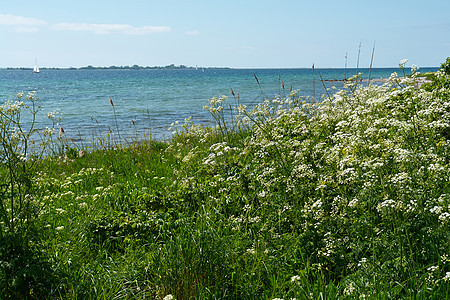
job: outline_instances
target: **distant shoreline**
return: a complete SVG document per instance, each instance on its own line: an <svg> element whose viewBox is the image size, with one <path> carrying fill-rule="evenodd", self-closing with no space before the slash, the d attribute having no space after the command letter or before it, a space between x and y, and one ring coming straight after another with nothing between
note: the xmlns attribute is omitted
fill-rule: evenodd
<svg viewBox="0 0 450 300"><path fill-rule="evenodd" d="M161 66L140 66L136 65L130 66L111 66L107 67L93 66L91 65L83 67L40 67L40 70L201 70L267 70L273 69L278 70L306 69L311 69L312 68L300 67L295 67L289 68L285 67L275 68L252 68L248 67L246 68L224 67L206 67L196 66L196 67L181 65L177 66L172 64L173 65ZM20 70L31 71L34 69L31 67L3 67L5 68L0 68L0 70ZM315 70L332 69L340 69L344 70L345 68L330 67L330 68L325 67L317 68L316 66ZM399 67L376 67L371 69L395 69ZM422 69L439 69L439 67L422 67ZM357 68L347 68L347 70L356 70ZM367 70L370 68L359 68L361 70Z"/></svg>
<svg viewBox="0 0 450 300"><path fill-rule="evenodd" d="M196 67L181 65L177 66L173 64L165 66L141 66L137 65L129 66L111 66L107 67L95 66L90 65L83 67L69 67L65 68L53 67L40 67L40 70L193 70L216 69L232 69L227 67L206 67L196 66ZM31 67L7 67L5 68L0 68L0 70L27 70L31 71L34 69Z"/></svg>

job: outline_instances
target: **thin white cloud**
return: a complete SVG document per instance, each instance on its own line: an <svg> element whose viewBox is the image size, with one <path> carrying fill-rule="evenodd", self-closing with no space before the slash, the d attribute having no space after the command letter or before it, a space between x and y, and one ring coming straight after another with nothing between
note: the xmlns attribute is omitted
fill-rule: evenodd
<svg viewBox="0 0 450 300"><path fill-rule="evenodd" d="M59 23L50 26L50 29L62 31L85 31L97 34L105 34L118 33L128 35L144 35L156 33L170 32L171 28L168 26L145 26L137 27L127 24L100 24L78 23ZM7 14L0 14L0 25L10 26L15 32L28 33L40 31L38 27L48 23L44 21L36 18L25 17Z"/></svg>
<svg viewBox="0 0 450 300"><path fill-rule="evenodd" d="M11 27L14 32L23 33L31 33L39 31L38 25L39 26L47 24L45 21L35 18L26 17L7 14L0 14L0 25L5 25Z"/></svg>
<svg viewBox="0 0 450 300"><path fill-rule="evenodd" d="M0 14L0 25L4 25L21 26L25 27L26 26L32 26L30 27L38 26L46 24L46 22L42 20L36 18L32 18L7 14Z"/></svg>
<svg viewBox="0 0 450 300"><path fill-rule="evenodd" d="M96 34L106 34L117 33L129 35L143 35L157 33L168 32L172 29L168 26L148 26L136 27L126 24L99 24L77 23L59 23L51 26L51 29L61 31L85 31L92 32Z"/></svg>
<svg viewBox="0 0 450 300"><path fill-rule="evenodd" d="M201 33L197 30L191 30L193 31L188 31L187 30L186 35L191 35L196 36L194 35L198 35Z"/></svg>
<svg viewBox="0 0 450 300"><path fill-rule="evenodd" d="M14 27L14 31L20 33L31 33L38 32L39 30L39 28L35 27L17 26L19 27Z"/></svg>

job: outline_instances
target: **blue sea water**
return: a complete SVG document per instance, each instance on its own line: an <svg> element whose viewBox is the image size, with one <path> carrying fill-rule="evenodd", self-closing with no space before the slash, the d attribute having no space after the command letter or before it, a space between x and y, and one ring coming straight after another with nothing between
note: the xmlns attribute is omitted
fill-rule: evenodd
<svg viewBox="0 0 450 300"><path fill-rule="evenodd" d="M320 81L325 80L342 79L356 73L356 69L316 69L313 76L313 69L224 69L150 70L43 70L35 75L28 70L4 70L0 71L0 104L8 100L14 100L16 93L35 91L39 98L38 103L43 109L37 120L37 125L40 129L52 124L47 118L47 112L58 111L62 120L58 124L63 127L67 138L86 143L108 134L117 135L116 117L121 137L129 139L146 134L157 140L170 139L171 133L168 129L173 121L183 122L185 118L191 117L195 123L212 124L210 114L202 109L212 97L222 95L229 96L229 104L233 106L235 101L230 92L231 87L236 95L239 95L240 103L250 107L277 94L282 95L289 94L289 89L299 90L300 95L313 96L317 99L331 86L342 87L342 82ZM376 68L371 70L371 78L386 78L393 72L402 73L398 68ZM369 77L369 69L359 69L364 79ZM434 71L438 68L420 69L420 72ZM110 96L114 104L115 116L109 101ZM285 90L281 89L281 80L284 84ZM259 85L254 77L258 77Z"/></svg>

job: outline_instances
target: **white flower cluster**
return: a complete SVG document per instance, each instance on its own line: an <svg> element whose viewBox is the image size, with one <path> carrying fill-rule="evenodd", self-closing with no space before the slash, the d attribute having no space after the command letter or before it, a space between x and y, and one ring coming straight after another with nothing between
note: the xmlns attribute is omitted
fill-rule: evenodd
<svg viewBox="0 0 450 300"><path fill-rule="evenodd" d="M193 146L179 158L186 164L192 163L192 154L202 162L202 170L215 180L206 184L196 181L188 171L180 181L187 187L207 191L228 192L215 198L213 203L225 205L239 201L244 191L263 207L275 207L279 213L277 221L287 228L293 228L319 238L314 256L322 265L341 259L340 255L352 247L358 231L366 231L361 240L373 235L379 240L393 236L393 223L405 224L416 218L425 218L433 230L443 230L450 222L450 197L446 196L450 174L448 161L450 122L450 91L447 87L432 91L423 88L419 77L401 78L394 72L385 84L359 84L359 76L350 79L341 90L317 103L309 102L295 92L286 97L267 100L250 110L242 105L235 108L241 121L245 118L252 126L238 128L237 133L245 132L245 139L234 144L224 132L224 120L220 118L226 97L212 98L208 107L220 126L210 130L193 126L185 130L185 145L195 138L203 142L214 141L206 147L206 151L197 151ZM282 226L266 226L266 217L257 218L257 211L251 206L244 206L241 214L233 212L229 220L235 231L247 226L257 225L271 232L272 236L280 236ZM352 268L369 266L368 259L359 257ZM346 293L351 294L356 290L356 284L346 284ZM369 224L366 217L369 213L380 225ZM408 60L402 60L400 64L403 69ZM295 220L288 218L295 210ZM340 228L337 234L329 228ZM294 209L280 209L286 205ZM419 69L413 65L413 73Z"/></svg>

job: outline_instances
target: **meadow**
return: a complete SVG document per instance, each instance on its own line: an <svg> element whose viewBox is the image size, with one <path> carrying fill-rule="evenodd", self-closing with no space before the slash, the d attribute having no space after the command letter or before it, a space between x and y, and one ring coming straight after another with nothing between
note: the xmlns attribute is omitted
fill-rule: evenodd
<svg viewBox="0 0 450 300"><path fill-rule="evenodd" d="M446 299L450 292L450 187L450 57L435 74L426 74L430 82L422 84L419 71L408 77L401 77L406 62L400 63L399 76L394 72L384 85L360 81L358 75L349 79L342 90L330 90L320 99L304 97L300 91L288 91L280 84L280 94L251 108L241 104L234 91L211 99L207 107L216 124L212 127L195 124L189 120L172 126L173 136L169 143L143 137L123 145L113 138L100 140L90 149L78 148L65 139L63 130L58 130L54 115L48 114L50 127L40 130L20 121L23 114L40 115L38 94L18 95L17 99L0 106L0 299L354 299Z"/></svg>

